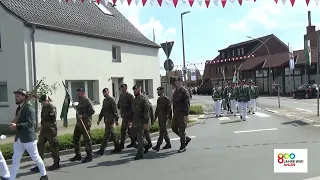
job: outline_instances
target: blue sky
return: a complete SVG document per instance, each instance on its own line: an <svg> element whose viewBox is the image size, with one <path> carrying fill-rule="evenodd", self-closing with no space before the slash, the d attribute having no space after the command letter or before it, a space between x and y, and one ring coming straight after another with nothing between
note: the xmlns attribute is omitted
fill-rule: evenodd
<svg viewBox="0 0 320 180"><path fill-rule="evenodd" d="M182 0L179 1L177 8L175 9L171 0L168 6L164 0L161 8L155 0L153 5L148 1L145 7L142 7L141 0L137 7L134 0L129 8L125 0L124 5L118 4L117 7L142 33L152 40L152 30L155 29L156 41L159 44L168 40L173 40L175 43L171 54L171 58L176 65L182 65L182 45L181 34L180 13L187 11L191 11L191 13L184 16L184 26L186 61L193 63L200 63L215 58L218 53L217 51L226 47L231 44L248 40L246 36L258 37L270 34L274 34L286 44L290 43L294 51L303 48L303 36L306 32L307 20L307 11L311 9L312 20L312 24L320 28L320 6L316 6L315 0L311 0L308 8L303 0L298 0L292 8L289 0L286 1L285 5L279 0L278 4L275 4L274 0L257 0L254 4L252 0L245 0L240 7L237 0L232 4L229 0L223 10L220 1L217 7L212 0L208 9L203 2L201 8L196 0L191 8L187 2L184 4ZM165 59L164 52L160 49L160 63L162 67ZM197 65L199 70L203 70L204 65Z"/></svg>

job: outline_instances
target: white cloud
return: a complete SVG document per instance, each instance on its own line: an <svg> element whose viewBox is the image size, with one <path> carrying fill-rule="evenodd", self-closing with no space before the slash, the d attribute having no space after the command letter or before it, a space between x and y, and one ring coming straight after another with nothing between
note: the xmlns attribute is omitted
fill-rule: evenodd
<svg viewBox="0 0 320 180"><path fill-rule="evenodd" d="M252 6L248 12L245 17L236 22L229 24L229 28L233 30L246 30L244 31L250 30L255 26L261 26L266 29L285 28L293 28L302 26L306 26L305 21L303 23L302 21L298 22L296 17L300 17L306 16L306 11L310 10L316 13L319 8L314 1L310 1L309 6L306 6L305 0L301 1L296 1L293 8L290 2L291 1L287 0L285 5L282 4L282 1L279 1L277 5L273 0L261 0L247 6Z"/></svg>
<svg viewBox="0 0 320 180"><path fill-rule="evenodd" d="M176 29L174 28L165 28L160 21L154 18L155 17L150 17L148 21L146 23L142 23L140 20L141 16L140 13L141 7L139 6L134 5L134 1L130 6L130 7L126 5L121 5L117 6L117 8L134 26L141 32L146 36L152 40L153 38L153 28L155 32L156 42L161 42L165 41L174 40L176 36Z"/></svg>

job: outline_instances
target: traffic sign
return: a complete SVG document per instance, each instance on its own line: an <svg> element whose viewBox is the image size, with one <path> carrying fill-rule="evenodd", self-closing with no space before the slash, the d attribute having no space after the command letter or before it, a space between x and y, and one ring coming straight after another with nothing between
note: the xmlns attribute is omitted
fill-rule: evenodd
<svg viewBox="0 0 320 180"><path fill-rule="evenodd" d="M174 64L172 60L171 59L167 59L164 63L164 69L167 71L172 71L174 67Z"/></svg>
<svg viewBox="0 0 320 180"><path fill-rule="evenodd" d="M174 43L174 41L171 41L169 42L162 43L160 44L165 53L167 57L167 59L169 59Z"/></svg>

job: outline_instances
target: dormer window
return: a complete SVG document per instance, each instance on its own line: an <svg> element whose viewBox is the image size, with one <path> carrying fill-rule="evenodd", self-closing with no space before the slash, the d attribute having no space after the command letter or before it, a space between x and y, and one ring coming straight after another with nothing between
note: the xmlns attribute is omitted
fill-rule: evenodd
<svg viewBox="0 0 320 180"><path fill-rule="evenodd" d="M244 48L241 48L241 55L244 55Z"/></svg>
<svg viewBox="0 0 320 180"><path fill-rule="evenodd" d="M107 8L103 3L99 3L99 4L95 2L94 3L104 14L109 15L113 15Z"/></svg>
<svg viewBox="0 0 320 180"><path fill-rule="evenodd" d="M241 51L239 47L237 50L237 56L240 56L241 55Z"/></svg>
<svg viewBox="0 0 320 180"><path fill-rule="evenodd" d="M224 59L225 58L224 53L225 52L221 52L221 59Z"/></svg>
<svg viewBox="0 0 320 180"><path fill-rule="evenodd" d="M235 50L232 50L232 57L235 57Z"/></svg>

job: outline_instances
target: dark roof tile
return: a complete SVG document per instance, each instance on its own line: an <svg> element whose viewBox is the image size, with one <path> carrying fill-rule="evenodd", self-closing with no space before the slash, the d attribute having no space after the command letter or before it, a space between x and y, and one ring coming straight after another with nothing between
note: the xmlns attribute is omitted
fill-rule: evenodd
<svg viewBox="0 0 320 180"><path fill-rule="evenodd" d="M263 65L263 64L266 60L269 57L265 56L257 56L259 57L255 57L247 59L243 62L240 68L240 71L251 70L252 70L258 67Z"/></svg>
<svg viewBox="0 0 320 180"><path fill-rule="evenodd" d="M305 56L304 52L305 54L304 50L296 50L298 51L294 51L294 56L296 56L297 60L296 58L296 63L294 64L300 65L304 65L306 62ZM317 50L314 48L312 48L311 51L311 61L312 63L316 63L317 61Z"/></svg>
<svg viewBox="0 0 320 180"><path fill-rule="evenodd" d="M112 15L105 14L93 3L86 1L82 3L79 1L66 3L64 2L60 3L56 0L45 1L39 0L0 0L0 5L27 23L34 24L40 27L55 30L63 31L76 34L79 34L107 39L156 48L160 48L160 46L148 39L115 8L109 2L106 7L111 13Z"/></svg>

